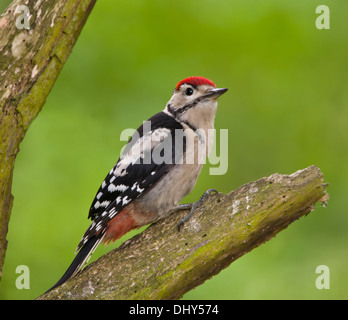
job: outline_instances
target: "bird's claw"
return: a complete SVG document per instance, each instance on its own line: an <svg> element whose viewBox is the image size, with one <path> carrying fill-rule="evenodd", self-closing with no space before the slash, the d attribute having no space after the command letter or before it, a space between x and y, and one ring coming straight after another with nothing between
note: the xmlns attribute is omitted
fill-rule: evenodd
<svg viewBox="0 0 348 320"><path fill-rule="evenodd" d="M189 204L182 205L183 207L181 208L191 208L190 212L180 220L177 226L179 231L183 224L189 220L192 216L195 210L203 204L208 196L212 193L217 193L219 192L215 189L210 189L205 192L204 193L199 200L193 203Z"/></svg>

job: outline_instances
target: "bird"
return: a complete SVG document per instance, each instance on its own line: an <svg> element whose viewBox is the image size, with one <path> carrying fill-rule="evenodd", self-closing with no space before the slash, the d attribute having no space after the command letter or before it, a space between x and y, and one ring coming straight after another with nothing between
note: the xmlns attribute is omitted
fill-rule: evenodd
<svg viewBox="0 0 348 320"><path fill-rule="evenodd" d="M115 165L106 176L99 188L91 205L88 216L92 221L82 238L75 251L76 256L62 277L47 292L61 285L74 276L83 268L96 248L101 242L107 244L120 238L129 231L155 222L168 216L179 209L190 209L190 213L178 222L178 231L193 214L196 208L200 206L209 194L218 190L212 189L207 190L197 202L185 204L178 204L182 199L192 191L201 172L205 160L212 148L213 140L208 138L208 130L214 130L214 121L217 109L217 99L229 89L217 88L214 82L204 77L192 76L178 82L170 99L164 109L147 120L136 130L129 140Z"/></svg>

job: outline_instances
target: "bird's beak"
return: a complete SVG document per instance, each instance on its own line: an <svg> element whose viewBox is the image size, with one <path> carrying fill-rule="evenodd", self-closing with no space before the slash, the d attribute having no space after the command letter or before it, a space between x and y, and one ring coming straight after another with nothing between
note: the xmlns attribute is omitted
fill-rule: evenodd
<svg viewBox="0 0 348 320"><path fill-rule="evenodd" d="M227 91L229 90L226 88L214 88L216 89L211 89L208 93L203 96L205 98L212 98L216 99Z"/></svg>

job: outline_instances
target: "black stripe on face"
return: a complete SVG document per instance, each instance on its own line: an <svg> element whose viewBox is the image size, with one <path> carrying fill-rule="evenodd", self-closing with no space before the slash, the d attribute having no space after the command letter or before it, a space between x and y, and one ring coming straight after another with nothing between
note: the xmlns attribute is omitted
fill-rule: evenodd
<svg viewBox="0 0 348 320"><path fill-rule="evenodd" d="M189 109L193 108L194 107L206 97L202 96L200 97L198 97L190 103L180 108L176 109L174 109L169 103L167 106L169 112L175 117L179 116L184 113Z"/></svg>
<svg viewBox="0 0 348 320"><path fill-rule="evenodd" d="M171 105L172 104L168 104L167 107L168 111L172 114L174 118L177 118L177 116L182 114L188 109L194 106L188 105L187 105L179 109L175 110ZM180 121L183 123L184 123L194 131L198 130L188 122L181 119ZM196 102L195 104L197 104Z"/></svg>
<svg viewBox="0 0 348 320"><path fill-rule="evenodd" d="M176 118L187 111L189 109L194 107L202 100L201 97L199 97L195 99L195 100L188 104L178 109L174 109L171 105L172 104L168 104L167 107L168 111Z"/></svg>
<svg viewBox="0 0 348 320"><path fill-rule="evenodd" d="M177 114L176 110L174 110L174 109L169 102L167 105L167 108L170 114L171 113L172 114L174 118L175 118Z"/></svg>

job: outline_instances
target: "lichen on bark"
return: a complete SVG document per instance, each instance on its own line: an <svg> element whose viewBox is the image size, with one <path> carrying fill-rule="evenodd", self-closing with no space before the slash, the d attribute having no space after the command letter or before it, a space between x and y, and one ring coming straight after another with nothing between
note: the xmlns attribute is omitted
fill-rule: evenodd
<svg viewBox="0 0 348 320"><path fill-rule="evenodd" d="M26 1L25 5L29 13L29 29L19 28L16 21L19 16L16 10L18 6L23 5L23 1L14 0L0 17L0 152L0 281L7 245L6 238L13 200L11 192L14 165L16 156L19 150L19 146L29 126L38 114L43 106L87 19L93 7L96 0L72 0Z"/></svg>
<svg viewBox="0 0 348 320"><path fill-rule="evenodd" d="M276 174L244 185L228 194L211 195L205 203L184 226L179 233L177 229L177 223L188 212L178 212L152 225L140 234L134 237L88 266L85 270L61 286L39 298L42 299L179 299L187 292L218 273L240 257L270 239L294 221L314 210L316 202L327 202L328 196L322 174L318 167L312 166L289 175Z"/></svg>

